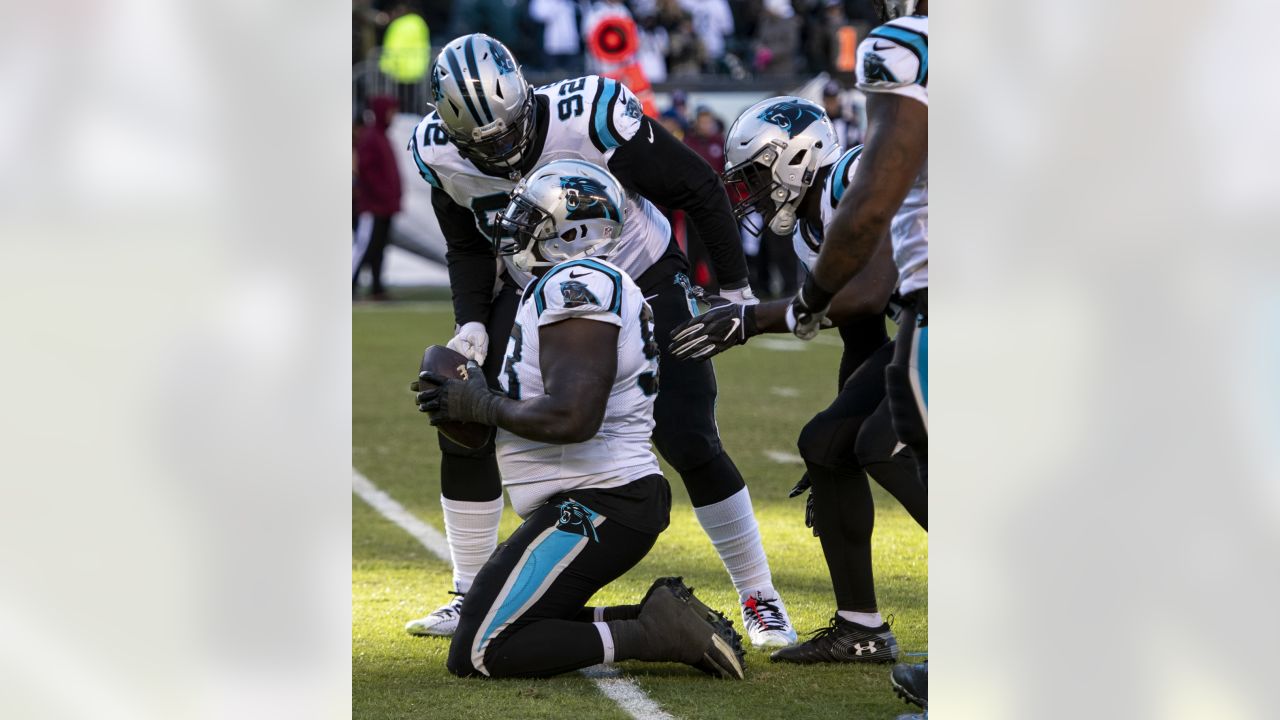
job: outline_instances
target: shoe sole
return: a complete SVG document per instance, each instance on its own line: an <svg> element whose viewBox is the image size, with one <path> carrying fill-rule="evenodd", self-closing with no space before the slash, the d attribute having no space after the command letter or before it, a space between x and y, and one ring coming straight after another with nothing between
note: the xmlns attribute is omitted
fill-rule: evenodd
<svg viewBox="0 0 1280 720"><path fill-rule="evenodd" d="M438 625L426 628L421 628L409 626L405 626L405 631L412 636L423 637L450 637L454 635L456 631L456 624L450 628L442 628L438 629Z"/></svg>
<svg viewBox="0 0 1280 720"><path fill-rule="evenodd" d="M773 647L777 648L788 647L798 642L798 636L792 635L790 639L782 638L774 638L759 640L753 637L751 641L752 646L759 649Z"/></svg>
<svg viewBox="0 0 1280 720"><path fill-rule="evenodd" d="M744 667L733 646L721 635L717 634L712 636L712 649L704 655L702 662L697 665L698 668L716 677L741 680L745 679Z"/></svg>
<svg viewBox="0 0 1280 720"><path fill-rule="evenodd" d="M697 612L700 618L713 629L712 646L695 667L713 676L730 679L745 679L745 654L741 646L741 636L733 627L733 623L723 614L709 607L693 594L692 590L685 585L680 578L662 578L663 584L671 588L675 595L690 608Z"/></svg>
<svg viewBox="0 0 1280 720"><path fill-rule="evenodd" d="M891 684L896 695L907 703L912 704L922 709L926 709L927 699L918 698L897 682L891 674L890 678Z"/></svg>

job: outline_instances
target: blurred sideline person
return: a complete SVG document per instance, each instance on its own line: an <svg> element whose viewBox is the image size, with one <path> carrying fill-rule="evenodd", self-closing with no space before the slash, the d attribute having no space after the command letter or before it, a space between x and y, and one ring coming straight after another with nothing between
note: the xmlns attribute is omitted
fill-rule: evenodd
<svg viewBox="0 0 1280 720"><path fill-rule="evenodd" d="M876 0L877 9L884 24L873 29L858 47L857 86L866 96L867 128L861 169L838 204L817 263L791 307L795 335L806 340L815 336L839 290L872 263L888 234L898 272L898 290L904 310L892 360L886 371L886 384L894 427L900 439L915 453L922 483L928 487L928 0Z"/></svg>
<svg viewBox="0 0 1280 720"><path fill-rule="evenodd" d="M723 616L707 608L676 578L658 579L639 605L602 608L584 607L596 592L637 565L669 523L670 490L650 446L659 368L651 311L637 285L623 269L607 261L617 249L629 206L620 183L603 168L578 160L557 160L540 167L517 186L497 221L506 231L499 251L531 273L517 312L498 391L490 387L479 365L470 360L468 380L452 380L425 371L413 386L420 409L431 414L431 423L474 422L497 427L496 441L502 476L514 508L524 522L483 565L467 595L446 663L455 676L545 677L597 664L630 659L687 663L717 677L743 679L741 639Z"/></svg>
<svg viewBox="0 0 1280 720"><path fill-rule="evenodd" d="M910 451L894 453L898 445L885 396L884 368L894 352L885 330L884 314L898 274L886 247L835 298L827 318L838 328L844 347L837 379L837 398L805 426L797 442L808 471L793 495L813 485L806 520L820 540L838 607L829 625L805 642L775 651L770 659L781 662L890 662L897 658L899 645L877 606L872 561L873 504L868 474L894 495L922 526L927 525L927 498ZM797 97L777 97L761 101L744 112L732 126L726 140L727 169L725 176L737 213L746 216L755 211L774 232L790 232L796 254L808 268L816 261L825 229L851 180L858 175L861 146L842 151L831 122L819 106ZM675 356L708 359L761 333L789 333L789 298L742 309L724 303L688 321L672 333Z"/></svg>
<svg viewBox="0 0 1280 720"><path fill-rule="evenodd" d="M400 210L402 188L394 151L385 134L396 111L396 100L390 97L373 97L365 113L366 121L358 135L356 143L356 207L357 215L353 251L353 298L357 295L360 271L367 267L371 276L370 298L376 300L387 299L382 276L384 255L389 239L393 218Z"/></svg>
<svg viewBox="0 0 1280 720"><path fill-rule="evenodd" d="M423 179L433 186L432 202L443 233L458 333L448 345L481 365L491 384L503 372L501 355L489 352L490 342L511 336L520 289L527 286L531 275L508 255L499 262L493 249L495 215L506 206L518 181L540 162L577 158L607 168L626 188L627 222L611 261L633 277L653 309L657 347L666 348L671 329L691 316L688 265L655 203L685 212L707 247L723 296L740 305L754 303L733 213L717 174L692 152L644 114L637 98L619 82L591 75L530 89L506 47L486 35L472 34L454 40L444 47L433 69L432 83L437 111L422 119L408 145ZM724 564L739 595L744 624L753 644L778 646L792 643L797 638L773 582L749 494L740 472L722 446L715 421L716 379L710 364L676 360L663 350L659 359L664 392L655 399L653 444L683 479L696 516ZM478 450L468 450L441 436L441 489L446 531L454 567L454 600L405 628L414 635L450 635L456 627L460 600L495 547L503 505L501 480L492 444Z"/></svg>

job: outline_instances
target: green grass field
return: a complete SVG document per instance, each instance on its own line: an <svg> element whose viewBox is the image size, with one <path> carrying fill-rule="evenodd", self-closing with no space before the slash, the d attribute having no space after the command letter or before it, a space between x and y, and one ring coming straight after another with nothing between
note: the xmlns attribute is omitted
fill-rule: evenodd
<svg viewBox="0 0 1280 720"><path fill-rule="evenodd" d="M447 599L451 571L410 536L353 496L353 717L365 720L392 718L626 718L626 714L577 673L549 680L459 680L445 671L448 639L411 637L403 631L404 622L429 612ZM794 441L805 422L834 397L839 338L826 336L807 344L776 336L758 339L715 360L720 388L718 419L725 445L748 481L775 580L800 633L827 625L834 602L817 538L803 525L803 500L786 498L802 471ZM453 318L446 302L358 305L353 312L353 461L357 469L425 522L443 529L439 500L439 451L426 419L413 408L407 386L414 377L423 346L448 340ZM887 665L794 666L770 664L766 652L748 649L748 679L739 683L716 681L680 664L620 663L621 669L662 708L678 718L892 718L909 710L889 690ZM878 591L882 613L895 615L894 630L905 652L927 651L927 538L895 500L873 483L877 506L875 544ZM664 465L674 495L670 526L646 560L594 599L600 605L635 602L657 575L682 575L707 603L724 611L741 631L735 594L727 575L694 518L680 479ZM503 537L517 526L518 518L508 509L503 521ZM499 353L506 340L494 340Z"/></svg>

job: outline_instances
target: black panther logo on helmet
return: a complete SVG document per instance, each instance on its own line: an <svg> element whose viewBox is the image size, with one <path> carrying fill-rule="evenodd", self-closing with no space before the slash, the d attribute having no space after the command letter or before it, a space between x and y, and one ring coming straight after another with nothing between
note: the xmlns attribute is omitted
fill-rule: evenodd
<svg viewBox="0 0 1280 720"><path fill-rule="evenodd" d="M583 220L597 218L610 219L621 222L621 212L609 198L605 187L598 181L591 178L579 176L566 176L561 178L561 187L566 190L566 218L570 220Z"/></svg>
<svg viewBox="0 0 1280 720"><path fill-rule="evenodd" d="M789 133L789 138L794 138L813 123L821 118L821 113L811 105L788 100L772 104L758 115L758 119L777 125Z"/></svg>
<svg viewBox="0 0 1280 720"><path fill-rule="evenodd" d="M593 520L595 513L571 498L562 502L557 506L561 513L555 529L574 534L578 534L598 542L598 538Z"/></svg>
<svg viewBox="0 0 1280 720"><path fill-rule="evenodd" d="M502 45L491 39L488 44L490 52L501 74L505 75L516 70L513 58L506 52Z"/></svg>

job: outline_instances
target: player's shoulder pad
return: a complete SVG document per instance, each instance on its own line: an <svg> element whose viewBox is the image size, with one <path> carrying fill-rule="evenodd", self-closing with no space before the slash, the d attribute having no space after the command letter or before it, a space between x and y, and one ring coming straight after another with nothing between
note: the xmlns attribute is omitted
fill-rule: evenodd
<svg viewBox="0 0 1280 720"><path fill-rule="evenodd" d="M439 172L442 165L448 165L450 153L456 154L448 140L441 120L437 113L433 111L422 119L415 128L410 138L407 149L411 155L420 174L433 187L443 189Z"/></svg>
<svg viewBox="0 0 1280 720"><path fill-rule="evenodd" d="M827 181L829 203L833 209L837 206L842 196L849 186L859 163L863 145L857 145L844 153L836 162Z"/></svg>
<svg viewBox="0 0 1280 720"><path fill-rule="evenodd" d="M587 76L584 92L589 99L588 108L589 113L588 134L594 146L602 153L608 152L633 138L639 129L644 117L642 107L637 97L619 81L601 76Z"/></svg>
<svg viewBox="0 0 1280 720"><path fill-rule="evenodd" d="M860 89L871 91L887 91L912 85L928 86L928 27L927 18L915 16L896 19L873 29L859 45L857 53L857 84Z"/></svg>
<svg viewBox="0 0 1280 720"><path fill-rule="evenodd" d="M594 259L579 259L562 263L554 267L535 284L533 291L535 308L540 319L564 319L568 317L610 314L620 317L624 284L622 272L614 266Z"/></svg>

